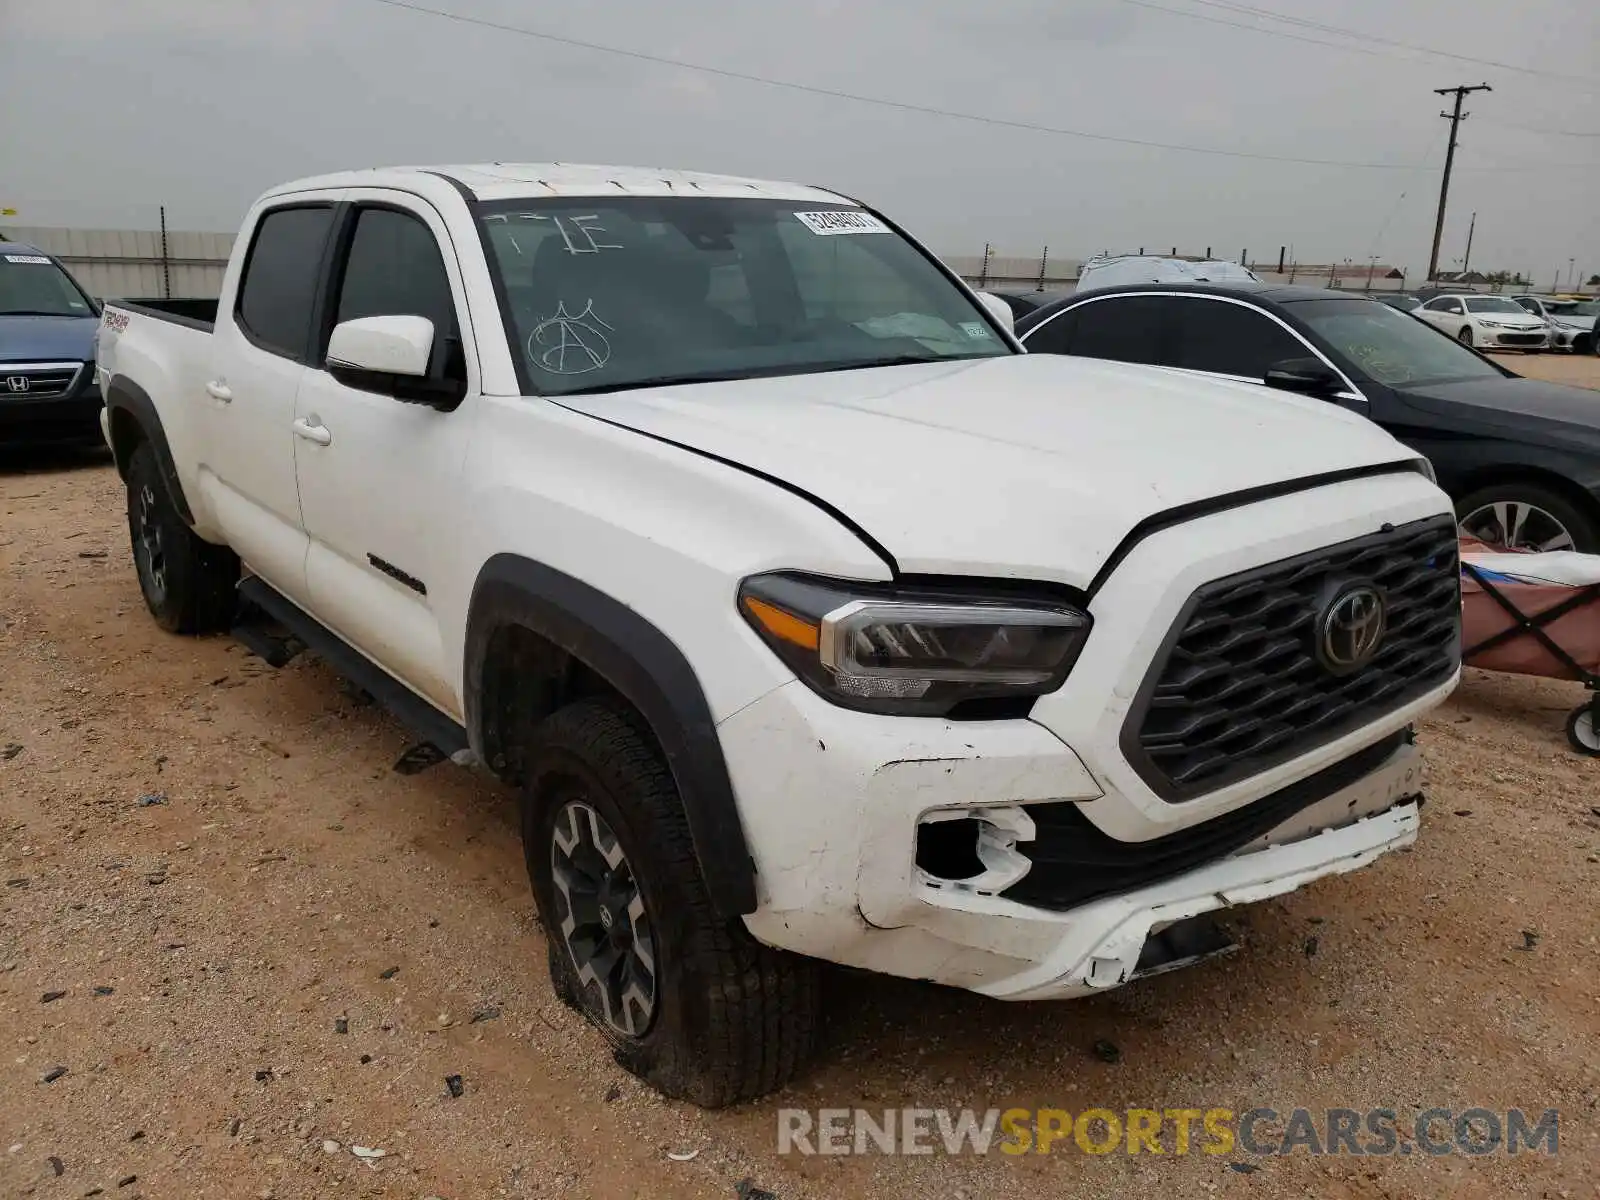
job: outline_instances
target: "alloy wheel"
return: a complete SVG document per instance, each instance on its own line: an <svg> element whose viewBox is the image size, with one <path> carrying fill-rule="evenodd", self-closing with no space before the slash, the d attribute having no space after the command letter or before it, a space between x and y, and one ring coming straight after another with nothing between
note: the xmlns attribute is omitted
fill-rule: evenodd
<svg viewBox="0 0 1600 1200"><path fill-rule="evenodd" d="M158 502L152 487L146 483L137 496L135 535L140 573L144 575L153 599L159 602L166 594L167 586L165 548L160 522Z"/></svg>
<svg viewBox="0 0 1600 1200"><path fill-rule="evenodd" d="M1543 551L1571 550L1575 548L1574 538L1562 522L1546 510L1534 505L1512 501L1497 501L1480 507L1461 519L1459 526L1461 532L1499 549Z"/></svg>
<svg viewBox="0 0 1600 1200"><path fill-rule="evenodd" d="M598 1001L602 1018L614 1033L627 1038L642 1038L650 1027L657 1006L657 973L653 927L632 869L612 828L589 803L572 799L557 812L552 830L551 863L560 920L559 930L586 995Z"/></svg>

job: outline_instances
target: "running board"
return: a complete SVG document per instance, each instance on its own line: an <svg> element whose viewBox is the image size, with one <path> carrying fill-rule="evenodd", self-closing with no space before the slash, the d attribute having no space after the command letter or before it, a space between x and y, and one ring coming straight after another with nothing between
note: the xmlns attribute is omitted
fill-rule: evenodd
<svg viewBox="0 0 1600 1200"><path fill-rule="evenodd" d="M434 746L446 759L470 748L465 729L390 676L334 633L255 575L240 581L237 592L242 600L259 609L351 683L367 693L419 738ZM253 650L249 634L239 639Z"/></svg>

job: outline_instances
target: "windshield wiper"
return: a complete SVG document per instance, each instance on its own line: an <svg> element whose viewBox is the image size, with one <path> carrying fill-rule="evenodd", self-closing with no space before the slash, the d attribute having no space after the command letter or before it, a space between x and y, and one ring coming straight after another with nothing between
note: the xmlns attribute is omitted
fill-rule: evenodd
<svg viewBox="0 0 1600 1200"><path fill-rule="evenodd" d="M906 354L869 359L858 359L771 365L719 372L674 374L588 386L552 394L551 398L609 393L650 388L831 372L880 367L971 360L995 355L920 355Z"/></svg>
<svg viewBox="0 0 1600 1200"><path fill-rule="evenodd" d="M745 380L769 374L786 374L811 368L796 368L790 371L762 368L711 373L689 373L666 375L587 386L552 394L553 400L564 397L703 383Z"/></svg>

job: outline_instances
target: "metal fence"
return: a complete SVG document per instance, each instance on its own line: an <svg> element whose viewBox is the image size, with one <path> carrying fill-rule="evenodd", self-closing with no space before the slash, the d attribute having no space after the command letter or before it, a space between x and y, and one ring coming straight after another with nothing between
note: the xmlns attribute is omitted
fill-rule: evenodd
<svg viewBox="0 0 1600 1200"><path fill-rule="evenodd" d="M235 235L228 233L70 229L3 225L0 234L12 240L29 243L59 258L95 297L160 297L213 299L218 296ZM944 263L972 285L993 290L1067 292L1076 287L1083 263L1082 259L1053 257L1047 246L1031 255L998 255L991 244L985 244L980 254L942 255ZM1286 262L1280 273L1277 256L1268 262L1246 261L1266 281L1313 287L1331 287L1350 292L1394 292L1424 286L1421 274L1390 277L1390 267L1351 261L1317 265ZM1538 290L1537 285L1524 282L1497 284L1475 281L1467 286L1482 292ZM1160 248L1140 247L1140 252L1167 253Z"/></svg>
<svg viewBox="0 0 1600 1200"><path fill-rule="evenodd" d="M69 229L4 225L0 231L9 240L30 244L60 259L77 280L95 297L176 297L215 298L219 293L234 239L234 234L191 232Z"/></svg>

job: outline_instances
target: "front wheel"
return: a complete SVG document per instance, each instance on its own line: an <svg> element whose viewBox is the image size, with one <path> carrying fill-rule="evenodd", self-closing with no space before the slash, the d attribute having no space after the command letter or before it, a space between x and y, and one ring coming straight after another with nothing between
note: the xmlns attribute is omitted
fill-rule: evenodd
<svg viewBox="0 0 1600 1200"><path fill-rule="evenodd" d="M819 1003L819 964L757 943L738 921L718 918L706 892L680 798L667 764L634 715L603 701L583 701L557 711L536 730L529 748L522 821L526 862L547 944L552 983L559 998L580 1012L608 1039L617 1063L667 1095L714 1108L757 1098L785 1085L809 1059L816 1043Z"/></svg>
<svg viewBox="0 0 1600 1200"><path fill-rule="evenodd" d="M1470 347L1474 346L1474 340L1472 331L1470 326L1463 326L1458 333L1458 340L1464 345Z"/></svg>
<svg viewBox="0 0 1600 1200"><path fill-rule="evenodd" d="M1497 549L1535 551L1574 550L1585 554L1600 553L1600 521L1561 493L1538 483L1510 481L1478 489L1460 499L1456 504L1460 531Z"/></svg>
<svg viewBox="0 0 1600 1200"><path fill-rule="evenodd" d="M126 481L128 521L133 555L142 594L150 612L162 628L172 633L195 634L222 632L230 627L235 610L241 562L228 547L209 543L190 530L175 506L150 442L143 442L130 457Z"/></svg>

